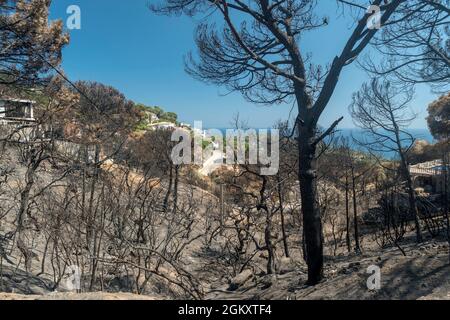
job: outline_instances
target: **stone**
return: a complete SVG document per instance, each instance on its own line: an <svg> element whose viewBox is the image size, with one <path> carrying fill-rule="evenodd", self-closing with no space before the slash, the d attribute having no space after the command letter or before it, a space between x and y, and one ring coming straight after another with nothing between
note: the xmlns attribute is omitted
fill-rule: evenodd
<svg viewBox="0 0 450 320"><path fill-rule="evenodd" d="M251 278L253 277L253 271L246 269L232 279L231 279L228 291L234 291L236 290L243 285Z"/></svg>

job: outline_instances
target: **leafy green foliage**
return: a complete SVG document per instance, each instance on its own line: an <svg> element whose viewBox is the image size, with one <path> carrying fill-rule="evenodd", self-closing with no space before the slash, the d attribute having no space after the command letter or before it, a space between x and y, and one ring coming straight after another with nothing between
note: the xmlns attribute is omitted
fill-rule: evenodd
<svg viewBox="0 0 450 320"><path fill-rule="evenodd" d="M139 103L135 104L135 109L143 114L142 120L136 126L135 130L146 130L149 124L153 122L155 123L160 122L166 122L177 123L178 115L173 112L165 112L161 107L157 106L149 106ZM150 116L152 114L157 117L151 120Z"/></svg>

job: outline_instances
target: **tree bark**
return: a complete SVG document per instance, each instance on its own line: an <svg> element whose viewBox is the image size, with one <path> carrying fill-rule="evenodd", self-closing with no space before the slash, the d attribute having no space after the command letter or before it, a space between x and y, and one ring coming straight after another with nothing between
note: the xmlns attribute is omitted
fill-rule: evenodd
<svg viewBox="0 0 450 320"><path fill-rule="evenodd" d="M176 214L178 205L178 194L179 176L179 169L180 169L179 165L176 165L175 167L174 188L174 192L173 197L174 207L173 211L175 215Z"/></svg>
<svg viewBox="0 0 450 320"><path fill-rule="evenodd" d="M352 252L351 251L351 247L350 230L350 222L349 203L349 188L348 173L346 173L345 192L345 199L346 219L346 242L348 253Z"/></svg>
<svg viewBox="0 0 450 320"><path fill-rule="evenodd" d="M354 169L352 166L352 191L353 205L354 223L354 227L355 247L355 251L358 255L361 251L359 239L358 220L357 209L357 205L356 184L356 179L354 171Z"/></svg>
<svg viewBox="0 0 450 320"><path fill-rule="evenodd" d="M408 163L402 146L399 126L398 126L394 115L391 110L390 114L393 126L395 131L395 135L397 147L400 158L400 162L401 170L403 174L406 179L410 214L414 217L415 223L416 235L416 239L417 243L421 243L423 240L418 213L416 201L415 192L413 188L413 184L408 166Z"/></svg>
<svg viewBox="0 0 450 320"><path fill-rule="evenodd" d="M449 176L448 171L449 161L449 156L446 151L442 159L444 171L443 172L443 179L444 187L443 191L444 203L444 214L446 221L446 231L447 241L449 245L449 264L450 262L450 228L449 207L449 189L448 191L449 183Z"/></svg>
<svg viewBox="0 0 450 320"><path fill-rule="evenodd" d="M282 182L279 175L277 175L278 194L280 205L280 209L281 227L283 242L285 257L289 258L290 256L288 244L287 240L287 236L285 228L284 206L284 199L283 195Z"/></svg>
<svg viewBox="0 0 450 320"><path fill-rule="evenodd" d="M406 167L407 179L407 185L410 210L411 210L411 214L414 216L416 233L416 238L418 243L421 243L423 240L418 213L416 202L415 192L413 188L413 185L411 177L409 173L408 167Z"/></svg>
<svg viewBox="0 0 450 320"><path fill-rule="evenodd" d="M298 143L299 143L299 176L304 230L305 247L306 260L308 267L308 285L315 285L321 281L323 277L323 238L320 211L316 198L317 190L316 185L317 175L316 148L313 141L315 136L315 129L310 127L308 128L304 126L300 128Z"/></svg>
<svg viewBox="0 0 450 320"><path fill-rule="evenodd" d="M169 172L169 176L168 187L163 203L163 208L164 212L166 212L168 208L168 203L170 198L173 181L173 167L174 166L170 165Z"/></svg>
<svg viewBox="0 0 450 320"><path fill-rule="evenodd" d="M413 184L409 170L407 161L403 153L403 149L402 151L399 147L399 151L401 160L401 169L405 178L406 178L409 206L410 214L414 217L416 233L416 239L417 243L421 243L423 240L418 213L414 188L413 189Z"/></svg>
<svg viewBox="0 0 450 320"><path fill-rule="evenodd" d="M93 291L96 280L96 275L98 263L97 256L97 228L95 227L96 221L96 216L94 210L94 204L95 192L97 184L99 177L99 173L100 147L97 143L95 146L94 167L94 173L92 179L89 202L88 213L89 214L88 218L87 231L86 233L88 240L87 244L90 249L90 254L92 255L91 268L91 275L89 289L91 291Z"/></svg>

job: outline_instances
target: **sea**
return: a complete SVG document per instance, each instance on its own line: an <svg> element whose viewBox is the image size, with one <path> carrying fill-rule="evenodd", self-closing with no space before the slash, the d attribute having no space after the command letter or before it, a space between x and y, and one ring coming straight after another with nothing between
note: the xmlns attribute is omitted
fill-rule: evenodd
<svg viewBox="0 0 450 320"><path fill-rule="evenodd" d="M363 141L369 143L371 142L368 137L362 129L350 128L352 129L340 129L335 133L335 137L342 137L347 138L351 147L357 150L364 152L364 148L356 142L359 141ZM424 128L425 129L407 129L408 134L412 136L416 140L424 140L430 143L435 142L433 137L428 129ZM395 152L389 151L379 152L379 155L387 159L393 159L397 156ZM407 134L402 137L407 138ZM405 143L409 140L410 139L406 139ZM403 146L408 148L408 145Z"/></svg>
<svg viewBox="0 0 450 320"><path fill-rule="evenodd" d="M370 142L371 141L366 141L367 137L362 129L354 128L346 128L342 129L338 129L335 133L334 138L342 137L347 138L351 147L357 150L364 152L364 148L359 145L355 140ZM413 136L417 140L424 140L430 143L435 142L433 137L430 132L426 127L422 129L407 129L408 133ZM394 159L396 156L395 152L389 152L387 151L379 153L379 155L387 159ZM218 128L222 133L225 136L227 128ZM258 130L257 128L254 129Z"/></svg>

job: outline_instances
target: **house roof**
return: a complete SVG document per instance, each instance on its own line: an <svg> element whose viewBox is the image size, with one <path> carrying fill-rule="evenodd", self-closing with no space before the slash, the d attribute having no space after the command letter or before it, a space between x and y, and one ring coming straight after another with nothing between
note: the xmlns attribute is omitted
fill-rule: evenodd
<svg viewBox="0 0 450 320"><path fill-rule="evenodd" d="M432 160L434 161L430 161L410 166L410 173L414 175L426 176L430 176L441 175L444 170L445 167L442 161L443 160Z"/></svg>

